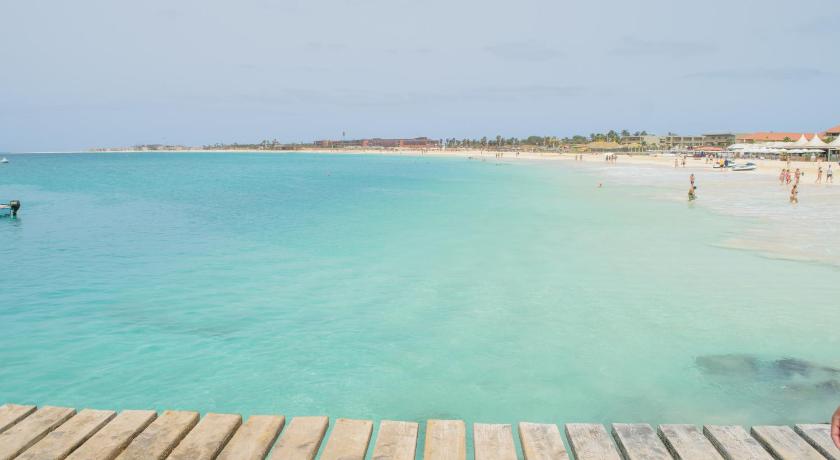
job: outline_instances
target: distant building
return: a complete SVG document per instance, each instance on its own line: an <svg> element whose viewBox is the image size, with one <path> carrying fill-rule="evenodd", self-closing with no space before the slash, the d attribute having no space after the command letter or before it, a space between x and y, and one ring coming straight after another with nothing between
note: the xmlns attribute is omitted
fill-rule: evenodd
<svg viewBox="0 0 840 460"><path fill-rule="evenodd" d="M655 135L632 135L630 136L622 136L620 140L620 144L636 144L652 146L653 145L658 145L660 142L660 137Z"/></svg>
<svg viewBox="0 0 840 460"><path fill-rule="evenodd" d="M661 136L659 144L663 149L675 149L673 148L686 149L704 146L704 136L690 136L668 135L666 136Z"/></svg>
<svg viewBox="0 0 840 460"><path fill-rule="evenodd" d="M381 148L401 148L405 147L414 148L436 148L440 146L440 142L426 137L420 137L408 139L386 139L378 138L350 140L319 140L314 142L317 147L334 148L357 147L364 148L372 147Z"/></svg>
<svg viewBox="0 0 840 460"><path fill-rule="evenodd" d="M752 133L746 133L737 135L736 143L749 143L776 142L793 142L799 139L804 134L800 132L756 132ZM809 140L813 136L813 134L804 133Z"/></svg>
<svg viewBox="0 0 840 460"><path fill-rule="evenodd" d="M733 133L708 133L703 135L703 145L706 146L719 147L724 148L737 142L737 135Z"/></svg>
<svg viewBox="0 0 840 460"><path fill-rule="evenodd" d="M826 130L823 137L840 137L840 125L836 126L827 130Z"/></svg>

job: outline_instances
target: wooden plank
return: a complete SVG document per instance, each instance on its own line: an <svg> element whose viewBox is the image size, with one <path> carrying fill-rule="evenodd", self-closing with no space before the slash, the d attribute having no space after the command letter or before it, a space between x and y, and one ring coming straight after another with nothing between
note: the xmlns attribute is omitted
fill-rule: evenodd
<svg viewBox="0 0 840 460"><path fill-rule="evenodd" d="M373 423L367 420L354 420L341 418L336 421L329 438L320 456L320 460L364 460L372 433Z"/></svg>
<svg viewBox="0 0 840 460"><path fill-rule="evenodd" d="M297 417L293 418L289 425L283 432L279 440L272 453L271 460L312 460L316 455L329 423L328 417L322 416L311 416L309 417Z"/></svg>
<svg viewBox="0 0 840 460"><path fill-rule="evenodd" d="M0 406L0 433L2 433L15 424L29 415L37 409L34 405L29 405L3 404L5 405Z"/></svg>
<svg viewBox="0 0 840 460"><path fill-rule="evenodd" d="M703 429L704 434L716 448L725 460L772 460L772 456L753 438L749 434L743 427L739 426L706 425Z"/></svg>
<svg viewBox="0 0 840 460"><path fill-rule="evenodd" d="M465 460L466 456L466 432L465 423L460 420L430 420L427 422L424 452L423 460Z"/></svg>
<svg viewBox="0 0 840 460"><path fill-rule="evenodd" d="M218 460L263 460L276 440L285 422L285 418L281 416L275 416L253 415L239 428L219 455Z"/></svg>
<svg viewBox="0 0 840 460"><path fill-rule="evenodd" d="M96 433L80 447L71 453L67 460L112 460L140 433L157 417L156 412L144 410L124 410Z"/></svg>
<svg viewBox="0 0 840 460"><path fill-rule="evenodd" d="M475 460L517 460L515 444L513 438L511 425L503 424L483 424L477 423L473 425L473 432Z"/></svg>
<svg viewBox="0 0 840 460"><path fill-rule="evenodd" d="M600 424L565 424L565 430L570 446L572 452L576 460L621 460L620 456L604 426Z"/></svg>
<svg viewBox="0 0 840 460"><path fill-rule="evenodd" d="M44 406L0 434L0 460L8 460L15 457L38 441L75 414L75 410L70 408L48 406Z"/></svg>
<svg viewBox="0 0 840 460"><path fill-rule="evenodd" d="M811 445L798 435L789 426L754 426L751 431L752 435L776 458L780 460L825 460Z"/></svg>
<svg viewBox="0 0 840 460"><path fill-rule="evenodd" d="M831 438L829 424L799 424L794 427L795 432L805 439L808 443L829 460L840 460L840 450L836 447Z"/></svg>
<svg viewBox="0 0 840 460"><path fill-rule="evenodd" d="M32 447L24 452L18 459L23 460L57 460L66 458L69 454L109 422L115 415L115 411L84 409L50 433Z"/></svg>
<svg viewBox="0 0 840 460"><path fill-rule="evenodd" d="M126 449L117 458L121 460L162 460L168 456L176 446L199 421L199 413L191 411L178 411L166 410L143 431L133 439Z"/></svg>
<svg viewBox="0 0 840 460"><path fill-rule="evenodd" d="M568 460L569 457L557 426L553 424L540 424L525 422L520 422L518 428L523 452L525 460Z"/></svg>
<svg viewBox="0 0 840 460"><path fill-rule="evenodd" d="M230 439L241 424L242 420L241 416L237 414L224 414L208 413L184 438L171 453L168 459L175 460L210 460L215 459L222 449Z"/></svg>
<svg viewBox="0 0 840 460"><path fill-rule="evenodd" d="M705 437L700 429L696 425L680 424L668 424L659 426L659 433L667 448L676 460L722 460L722 456L718 452L712 443Z"/></svg>
<svg viewBox="0 0 840 460"><path fill-rule="evenodd" d="M617 423L612 425L615 439L622 454L628 460L671 460L669 453L650 425L646 424L627 424Z"/></svg>
<svg viewBox="0 0 840 460"><path fill-rule="evenodd" d="M414 460L416 455L416 448L418 436L419 424L413 422L391 421L383 420L380 424L379 430L372 457L372 460Z"/></svg>

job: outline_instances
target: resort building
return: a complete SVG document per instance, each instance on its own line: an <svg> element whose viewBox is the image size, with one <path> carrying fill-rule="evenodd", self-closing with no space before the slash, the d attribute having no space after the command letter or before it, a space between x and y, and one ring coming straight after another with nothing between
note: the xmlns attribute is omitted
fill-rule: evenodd
<svg viewBox="0 0 840 460"><path fill-rule="evenodd" d="M831 137L835 138L840 137L840 125L838 125L825 131L825 136L823 137Z"/></svg>
<svg viewBox="0 0 840 460"><path fill-rule="evenodd" d="M755 132L753 133L746 133L738 135L735 143L747 143L780 142L793 142L799 139L804 134L808 140L814 135L796 132Z"/></svg>
<svg viewBox="0 0 840 460"><path fill-rule="evenodd" d="M735 143L737 139L737 135L733 133L709 133L707 134L703 134L703 145L708 146L724 148Z"/></svg>
<svg viewBox="0 0 840 460"><path fill-rule="evenodd" d="M651 146L660 144L660 136L652 135L633 135L629 136L623 136L619 139L621 144L633 144L646 145Z"/></svg>
<svg viewBox="0 0 840 460"><path fill-rule="evenodd" d="M664 149L692 149L696 147L700 147L704 145L704 136L682 136L669 134L660 138L660 146Z"/></svg>
<svg viewBox="0 0 840 460"><path fill-rule="evenodd" d="M371 148L401 148L405 147L416 148L436 148L440 146L440 142L426 137L420 137L408 139L386 139L378 138L350 140L319 140L314 142L315 146L329 148L344 148L348 147Z"/></svg>

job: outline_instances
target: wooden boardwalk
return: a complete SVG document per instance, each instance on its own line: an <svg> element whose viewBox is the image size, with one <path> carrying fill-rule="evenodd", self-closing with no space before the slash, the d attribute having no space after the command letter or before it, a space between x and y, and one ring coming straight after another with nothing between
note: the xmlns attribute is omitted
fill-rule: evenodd
<svg viewBox="0 0 840 460"><path fill-rule="evenodd" d="M420 457L427 460L466 460L469 451L476 460L563 460L655 460L659 459L702 460L794 460L825 459L840 460L840 452L830 440L828 424L805 424L792 426L755 426L748 430L740 426L663 425L655 428L647 424L568 424L564 426L522 422L517 425L476 423L469 427L462 420L430 420L425 423L425 435L420 439L421 423L406 421L381 421L378 425L368 420L337 419L333 422L322 416L285 418L281 415L254 415L244 420L240 415L207 413L202 418L198 412L126 410L119 413L115 411L6 404L0 407L0 459L53 460L61 459L84 460L186 459L269 460L413 460Z"/></svg>

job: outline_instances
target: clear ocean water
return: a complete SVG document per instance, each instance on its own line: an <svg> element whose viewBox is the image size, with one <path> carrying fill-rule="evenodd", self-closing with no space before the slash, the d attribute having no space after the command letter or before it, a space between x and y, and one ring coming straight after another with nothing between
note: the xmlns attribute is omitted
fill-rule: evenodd
<svg viewBox="0 0 840 460"><path fill-rule="evenodd" d="M598 190L599 170L562 163L472 161L459 158L243 154L35 154L9 156L11 163L0 167L0 200L21 199L23 207L20 219L0 218L0 401L106 408L177 408L219 412L309 414L380 419L462 418L469 421L768 423L825 421L840 399L840 270L831 264L780 259L721 244L758 225L754 220L683 202L684 188L616 181Z"/></svg>

